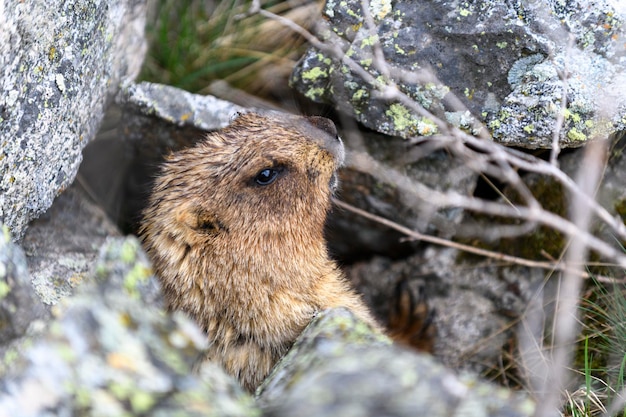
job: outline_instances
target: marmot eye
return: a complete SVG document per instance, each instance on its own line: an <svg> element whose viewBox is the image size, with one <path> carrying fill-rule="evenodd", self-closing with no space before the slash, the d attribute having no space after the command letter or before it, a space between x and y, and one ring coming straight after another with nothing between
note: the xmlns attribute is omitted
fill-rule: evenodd
<svg viewBox="0 0 626 417"><path fill-rule="evenodd" d="M273 168L267 168L260 171L256 176L254 180L256 184L264 186L268 185L274 182L277 178L280 172L280 170Z"/></svg>

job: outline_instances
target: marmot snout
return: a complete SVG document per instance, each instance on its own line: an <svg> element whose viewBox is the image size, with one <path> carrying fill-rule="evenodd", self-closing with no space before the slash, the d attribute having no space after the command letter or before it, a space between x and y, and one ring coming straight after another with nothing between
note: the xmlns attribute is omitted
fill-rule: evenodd
<svg viewBox="0 0 626 417"><path fill-rule="evenodd" d="M140 232L145 247L153 262L170 309L184 310L191 315L206 332L211 343L206 358L220 363L248 389L254 390L318 310L344 305L371 324L377 326L365 305L348 285L334 262L328 256L323 231L332 193L337 186L336 171L344 160L344 147L331 120L319 117L275 117L249 113L241 115L227 128L210 134L195 146L171 155L164 163L143 216Z"/></svg>

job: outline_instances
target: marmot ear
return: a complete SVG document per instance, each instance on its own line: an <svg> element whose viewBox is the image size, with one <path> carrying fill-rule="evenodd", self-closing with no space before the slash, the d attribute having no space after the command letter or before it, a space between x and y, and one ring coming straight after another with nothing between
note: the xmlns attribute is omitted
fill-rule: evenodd
<svg viewBox="0 0 626 417"><path fill-rule="evenodd" d="M181 207L175 217L177 221L198 232L203 233L217 233L226 229L222 223L213 215L200 207Z"/></svg>

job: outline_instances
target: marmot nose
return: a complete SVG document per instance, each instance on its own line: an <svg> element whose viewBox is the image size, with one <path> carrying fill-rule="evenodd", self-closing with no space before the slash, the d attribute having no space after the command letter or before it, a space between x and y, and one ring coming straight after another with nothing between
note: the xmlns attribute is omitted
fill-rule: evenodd
<svg viewBox="0 0 626 417"><path fill-rule="evenodd" d="M338 139L338 133L334 122L329 119L323 117L317 116L308 116L307 118L312 125L319 129L324 131L333 137Z"/></svg>
<svg viewBox="0 0 626 417"><path fill-rule="evenodd" d="M343 164L345 156L345 152L343 143L338 134L335 124L330 120L326 118L318 116L307 116L306 119L315 129L326 133L326 135L317 133L318 134L313 133L311 136L315 142L333 155L337 168Z"/></svg>

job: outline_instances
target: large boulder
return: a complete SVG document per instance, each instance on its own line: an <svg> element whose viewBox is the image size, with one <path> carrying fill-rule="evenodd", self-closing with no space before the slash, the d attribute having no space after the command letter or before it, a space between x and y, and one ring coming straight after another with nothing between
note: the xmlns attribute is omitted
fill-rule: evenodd
<svg viewBox="0 0 626 417"><path fill-rule="evenodd" d="M90 0L79 3L58 0L25 2L17 0L0 1L0 126L0 219L10 228L14 238L21 239L29 221L38 216L50 207L55 197L72 183L81 161L81 150L95 136L107 105L118 91L121 81L134 78L138 74L146 48L146 42L143 34L146 12L146 0Z"/></svg>
<svg viewBox="0 0 626 417"><path fill-rule="evenodd" d="M58 415L91 416L121 415L182 416L255 416L260 415L251 398L234 381L215 365L207 364L194 373L193 366L206 344L206 338L194 324L180 313L169 315L165 314L158 285L150 271L150 266L136 239L131 237L124 239L112 239L103 246L97 264L89 278L72 297L65 298L54 310L55 318L40 336L14 356L13 365L0 381L0 416L45 416Z"/></svg>
<svg viewBox="0 0 626 417"><path fill-rule="evenodd" d="M333 415L376 416L483 416L520 417L533 415L534 403L523 395L486 383L475 376L467 374L459 377L427 355L420 355L388 342L382 335L378 334L345 309L324 311L308 326L291 349L260 388L258 401L267 417L291 416L297 412L298 416L317 417Z"/></svg>
<svg viewBox="0 0 626 417"><path fill-rule="evenodd" d="M528 148L551 148L559 113L563 115L563 126L559 131L560 147L580 147L589 139L622 129L626 126L626 82L624 9L617 10L604 0L589 5L579 0L555 2L536 2L524 6L520 3L489 0L470 2L392 0L373 0L366 12L359 0L336 1L328 0L323 12L326 23L318 30L321 40L345 53L344 59L326 50L310 48L292 74L292 84L310 99L331 104L353 116L367 127L389 135L406 137L431 135L439 131L432 118L420 115L404 102L376 90L383 85L393 84L412 101L441 119L475 134L482 134L478 122L485 123L495 140L507 145ZM564 87L567 95L567 107L561 112ZM381 47L384 60L378 59L376 45ZM367 22L370 15L373 27ZM352 59L352 67L345 60Z"/></svg>

